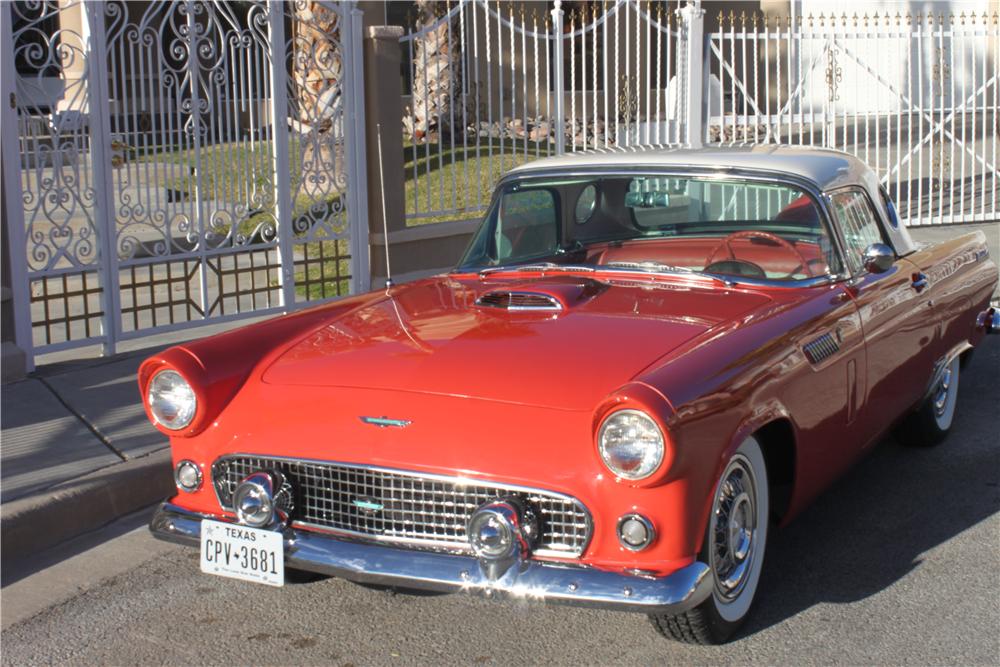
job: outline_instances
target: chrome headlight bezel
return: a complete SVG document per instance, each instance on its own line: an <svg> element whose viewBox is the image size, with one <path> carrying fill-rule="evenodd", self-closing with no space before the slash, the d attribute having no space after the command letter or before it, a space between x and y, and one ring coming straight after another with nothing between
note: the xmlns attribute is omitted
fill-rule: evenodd
<svg viewBox="0 0 1000 667"><path fill-rule="evenodd" d="M198 405L197 396L193 388L183 375L176 370L168 368L154 374L148 385L146 399L149 412L157 424L168 430L177 431L187 428L194 420L198 411ZM173 406L176 415L172 420L163 409L168 406Z"/></svg>
<svg viewBox="0 0 1000 667"><path fill-rule="evenodd" d="M597 443L599 454L605 466L618 477L631 481L636 481L648 478L659 470L664 461L666 446L666 438L661 428L651 416L642 410L632 409L620 409L610 413L603 419L597 434ZM638 421L637 425L642 427L646 435L655 434L655 438L647 438L645 443L640 446L643 450L639 463L631 470L619 464L624 458L635 458L634 454L630 457L623 456L622 448L631 446L629 442L609 443L609 429L622 427L620 422L624 419Z"/></svg>

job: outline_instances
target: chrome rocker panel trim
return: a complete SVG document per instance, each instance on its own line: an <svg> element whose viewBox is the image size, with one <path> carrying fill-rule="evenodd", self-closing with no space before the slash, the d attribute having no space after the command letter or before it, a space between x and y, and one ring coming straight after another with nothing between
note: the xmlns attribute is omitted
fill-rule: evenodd
<svg viewBox="0 0 1000 667"><path fill-rule="evenodd" d="M713 581L708 565L696 562L665 577L651 577L609 572L575 564L528 561L518 562L495 580L487 578L476 557L402 549L341 539L329 535L285 528L285 566L333 576L355 582L450 593L465 592L491 597L499 596L561 604L654 614L678 614L696 606L711 596ZM158 539L199 548L202 518L225 521L229 519L196 513L165 501L157 510L150 524L150 532Z"/></svg>

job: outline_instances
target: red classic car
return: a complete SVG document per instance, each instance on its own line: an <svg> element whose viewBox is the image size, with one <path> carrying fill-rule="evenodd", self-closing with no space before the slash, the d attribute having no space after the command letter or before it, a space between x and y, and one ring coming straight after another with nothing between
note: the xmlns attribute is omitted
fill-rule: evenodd
<svg viewBox="0 0 1000 667"><path fill-rule="evenodd" d="M450 273L359 295L167 350L143 362L138 378L149 419L171 439L177 494L158 509L150 528L157 537L200 547L202 571L275 585L308 571L383 586L446 592L460 591L642 612L666 635L686 642L724 642L746 617L757 589L770 526L787 522L893 427L907 444L932 445L944 439L954 419L960 368L984 333L1000 329L1000 315L989 304L999 274L980 232L932 246L914 244L871 170L855 158L835 151L767 147L750 149L610 151L541 160L507 173L460 264Z"/></svg>

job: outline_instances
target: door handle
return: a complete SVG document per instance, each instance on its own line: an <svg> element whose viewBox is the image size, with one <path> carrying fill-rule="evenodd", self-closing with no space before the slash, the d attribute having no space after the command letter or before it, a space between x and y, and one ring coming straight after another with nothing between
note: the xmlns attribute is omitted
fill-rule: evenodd
<svg viewBox="0 0 1000 667"><path fill-rule="evenodd" d="M920 272L912 274L912 280L911 285L918 293L923 291L929 285L926 275Z"/></svg>

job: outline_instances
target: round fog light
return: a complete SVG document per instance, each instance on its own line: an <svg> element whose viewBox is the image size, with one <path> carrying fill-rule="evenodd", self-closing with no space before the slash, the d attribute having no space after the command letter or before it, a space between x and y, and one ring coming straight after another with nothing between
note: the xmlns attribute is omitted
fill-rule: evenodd
<svg viewBox="0 0 1000 667"><path fill-rule="evenodd" d="M190 493L197 491L201 487L202 481L202 474L200 468L193 462L189 460L182 460L176 467L174 473L175 484L181 490Z"/></svg>
<svg viewBox="0 0 1000 667"><path fill-rule="evenodd" d="M498 559L510 555L514 542L513 529L509 522L499 514L494 512L485 511L476 513L470 521L468 529L470 542L474 552L481 558L492 559Z"/></svg>
<svg viewBox="0 0 1000 667"><path fill-rule="evenodd" d="M239 484L233 497L233 505L238 521L246 525L257 528L267 527L275 520L274 481L268 473L254 473L246 478Z"/></svg>
<svg viewBox="0 0 1000 667"><path fill-rule="evenodd" d="M617 529L619 541L627 550L637 551L644 549L651 544L655 536L655 532L651 522L643 516L638 514L629 514L621 517L618 522Z"/></svg>

